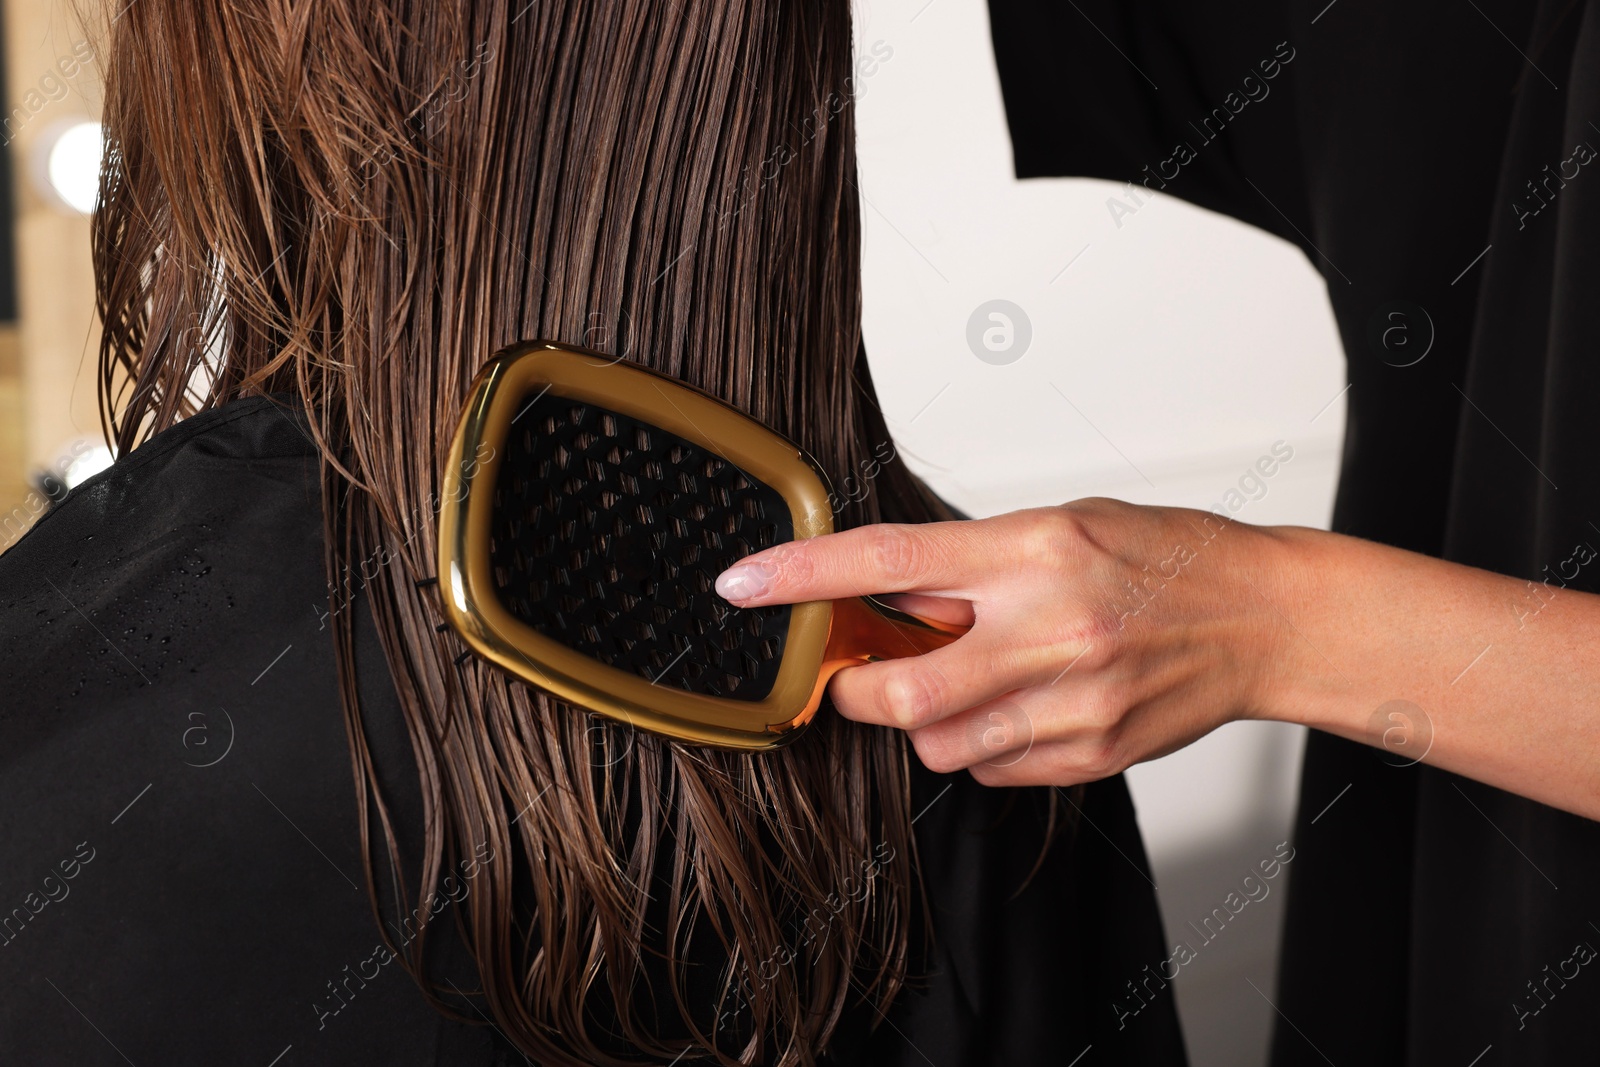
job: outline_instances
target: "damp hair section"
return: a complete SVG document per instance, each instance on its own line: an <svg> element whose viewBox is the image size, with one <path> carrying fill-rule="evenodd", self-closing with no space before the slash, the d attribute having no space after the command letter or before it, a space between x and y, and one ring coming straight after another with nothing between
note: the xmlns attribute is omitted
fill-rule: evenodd
<svg viewBox="0 0 1600 1067"><path fill-rule="evenodd" d="M836 526L952 517L895 455L862 352L851 30L848 0L598 0L586 4L431 0L324 0L294 7L220 0L144 0L102 11L107 153L94 229L102 412L122 451L199 410L266 393L303 407L322 462L330 614L376 933L443 1011L487 1022L539 1064L814 1064L851 1010L878 1025L925 945L905 735L822 713L800 743L757 756L686 746L601 720L502 674L441 628L435 535L450 437L476 371L500 347L532 337L575 344L662 371L724 400L798 443L839 483L872 465L868 490L840 497ZM409 736L424 823L400 826L367 732L375 701L356 682L352 602L370 611ZM441 981L434 960L446 940L463 945L473 974L466 984ZM683 559L679 578L691 586L715 577ZM635 524L658 533L671 516L643 516ZM697 670L721 671L707 648Z"/></svg>

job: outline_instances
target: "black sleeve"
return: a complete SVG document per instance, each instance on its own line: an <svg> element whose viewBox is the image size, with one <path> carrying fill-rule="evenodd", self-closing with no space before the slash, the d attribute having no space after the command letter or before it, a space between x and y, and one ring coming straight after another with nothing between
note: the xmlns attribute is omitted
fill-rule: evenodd
<svg viewBox="0 0 1600 1067"><path fill-rule="evenodd" d="M1196 5L1174 0L989 0L993 40L1018 178L1080 175L1136 185L1126 204L1135 207L1146 189L1168 193L1303 244L1306 194L1295 120L1294 75L1298 58L1287 17L1275 0Z"/></svg>

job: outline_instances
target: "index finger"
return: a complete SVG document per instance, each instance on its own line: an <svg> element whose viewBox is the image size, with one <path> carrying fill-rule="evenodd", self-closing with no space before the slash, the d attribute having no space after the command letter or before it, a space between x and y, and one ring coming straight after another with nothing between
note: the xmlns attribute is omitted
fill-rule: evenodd
<svg viewBox="0 0 1600 1067"><path fill-rule="evenodd" d="M875 524L776 546L747 557L722 573L715 582L716 592L733 604L748 606L839 599L852 596L908 592L943 592L959 594L981 569L977 560L980 539L974 519L920 524Z"/></svg>

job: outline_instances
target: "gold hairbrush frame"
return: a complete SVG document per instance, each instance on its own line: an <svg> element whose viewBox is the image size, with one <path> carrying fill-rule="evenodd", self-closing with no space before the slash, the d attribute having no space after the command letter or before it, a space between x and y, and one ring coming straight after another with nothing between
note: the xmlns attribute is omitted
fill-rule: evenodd
<svg viewBox="0 0 1600 1067"><path fill-rule="evenodd" d="M577 346L531 340L500 351L477 376L457 428L444 473L439 528L439 583L446 621L476 654L563 700L615 720L687 742L748 751L768 750L793 740L815 714L829 679L840 668L876 659L924 652L953 640L966 629L924 621L865 598L794 604L776 681L766 697L755 702L698 694L658 684L601 662L533 629L506 610L495 589L488 545L503 444L520 410L535 390L613 410L667 430L714 453L776 490L788 504L796 541L833 532L833 513L825 480L816 464L800 448L724 402L664 375Z"/></svg>

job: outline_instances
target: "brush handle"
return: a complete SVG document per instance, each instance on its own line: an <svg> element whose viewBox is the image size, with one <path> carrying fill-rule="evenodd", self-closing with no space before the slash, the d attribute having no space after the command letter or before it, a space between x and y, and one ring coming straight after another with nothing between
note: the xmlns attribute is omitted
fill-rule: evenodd
<svg viewBox="0 0 1600 1067"><path fill-rule="evenodd" d="M851 664L919 655L950 644L969 631L970 627L929 620L895 609L868 596L835 600L825 662L835 670Z"/></svg>

